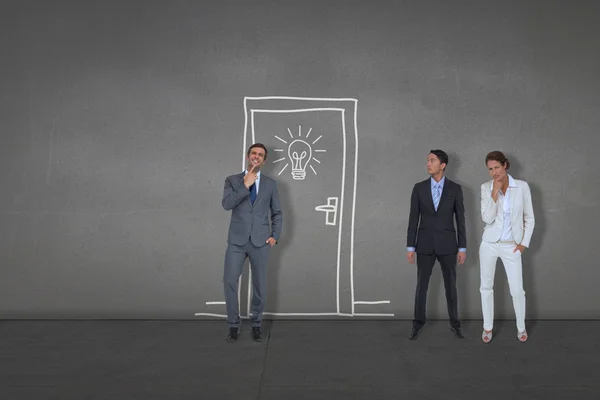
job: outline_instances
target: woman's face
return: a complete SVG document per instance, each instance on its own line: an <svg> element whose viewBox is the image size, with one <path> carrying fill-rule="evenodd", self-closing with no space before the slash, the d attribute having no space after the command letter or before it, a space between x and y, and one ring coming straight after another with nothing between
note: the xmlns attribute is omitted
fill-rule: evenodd
<svg viewBox="0 0 600 400"><path fill-rule="evenodd" d="M497 161L493 160L488 160L487 165L488 171L491 177L495 180L501 180L505 178L507 174L506 171L505 166L501 163Z"/></svg>

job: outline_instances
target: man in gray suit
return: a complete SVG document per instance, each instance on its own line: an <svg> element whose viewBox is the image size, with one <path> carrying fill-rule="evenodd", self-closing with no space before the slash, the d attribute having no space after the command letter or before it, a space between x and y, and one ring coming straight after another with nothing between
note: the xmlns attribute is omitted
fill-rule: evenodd
<svg viewBox="0 0 600 400"><path fill-rule="evenodd" d="M250 318L253 339L258 342L262 341L261 325L266 295L266 267L271 248L278 242L281 233L283 220L277 185L276 181L261 173L260 169L267 159L267 149L263 144L255 143L247 150L247 169L243 172L226 178L222 203L224 210L232 210L224 268L224 286L229 332L226 341L234 343L237 339L241 323L239 315L238 292L238 284L246 258L250 259L253 289Z"/></svg>

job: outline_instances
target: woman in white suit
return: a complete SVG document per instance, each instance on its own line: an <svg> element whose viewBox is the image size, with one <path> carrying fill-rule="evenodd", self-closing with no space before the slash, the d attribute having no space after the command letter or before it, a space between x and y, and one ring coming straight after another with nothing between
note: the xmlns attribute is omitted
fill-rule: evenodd
<svg viewBox="0 0 600 400"><path fill-rule="evenodd" d="M499 151L492 151L486 157L486 165L492 180L481 185L481 216L486 225L483 234L479 251L480 261L480 287L483 317L483 327L482 340L488 344L492 339L494 316L494 295L493 291L494 279L497 257L501 258L507 277L515 311L518 341L525 342L528 338L525 323L525 312L526 304L522 273L522 254L529 246L535 223L530 189L527 182L515 179L507 173L510 163L503 153Z"/></svg>

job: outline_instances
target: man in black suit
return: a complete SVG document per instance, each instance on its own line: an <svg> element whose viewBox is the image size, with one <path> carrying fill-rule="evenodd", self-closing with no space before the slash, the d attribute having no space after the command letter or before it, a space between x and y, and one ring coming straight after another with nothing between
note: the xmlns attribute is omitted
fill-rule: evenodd
<svg viewBox="0 0 600 400"><path fill-rule="evenodd" d="M462 188L444 176L449 157L443 150L431 150L427 158L427 172L432 177L415 185L412 192L409 221L407 233L407 256L409 263L414 264L416 251L418 272L413 325L409 338L415 341L426 321L426 303L428 286L435 261L439 261L443 276L451 331L458 338L463 338L457 307L456 272L456 264L464 264L466 257L466 234ZM453 224L456 218L456 230Z"/></svg>

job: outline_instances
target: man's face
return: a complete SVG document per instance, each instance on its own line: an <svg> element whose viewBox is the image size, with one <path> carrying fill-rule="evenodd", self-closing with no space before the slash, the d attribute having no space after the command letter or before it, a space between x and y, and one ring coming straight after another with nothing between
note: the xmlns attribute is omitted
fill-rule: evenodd
<svg viewBox="0 0 600 400"><path fill-rule="evenodd" d="M500 162L493 160L489 160L487 164L488 171L493 180L501 180L505 178L507 174L505 167Z"/></svg>
<svg viewBox="0 0 600 400"><path fill-rule="evenodd" d="M249 171L254 165L255 169L253 170L257 171L261 168L265 161L265 150L259 147L251 148L247 157L248 163L248 169Z"/></svg>
<svg viewBox="0 0 600 400"><path fill-rule="evenodd" d="M440 163L439 159L435 154L431 153L427 156L427 161L426 165L428 174L433 175L440 174L438 173L442 172L446 165L445 163Z"/></svg>

